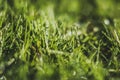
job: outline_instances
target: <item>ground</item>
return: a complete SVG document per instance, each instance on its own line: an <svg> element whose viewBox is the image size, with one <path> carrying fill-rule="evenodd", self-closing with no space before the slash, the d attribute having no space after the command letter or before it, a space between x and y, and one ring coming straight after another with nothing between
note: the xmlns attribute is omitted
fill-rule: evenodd
<svg viewBox="0 0 120 80"><path fill-rule="evenodd" d="M120 14L120 1L116 0L0 0L0 80L120 80Z"/></svg>

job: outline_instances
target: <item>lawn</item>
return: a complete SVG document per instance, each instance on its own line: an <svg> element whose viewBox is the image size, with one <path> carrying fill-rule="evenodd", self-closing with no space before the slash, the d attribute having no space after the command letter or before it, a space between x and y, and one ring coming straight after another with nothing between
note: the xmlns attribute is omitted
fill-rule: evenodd
<svg viewBox="0 0 120 80"><path fill-rule="evenodd" d="M120 14L120 0L0 0L0 80L120 80Z"/></svg>

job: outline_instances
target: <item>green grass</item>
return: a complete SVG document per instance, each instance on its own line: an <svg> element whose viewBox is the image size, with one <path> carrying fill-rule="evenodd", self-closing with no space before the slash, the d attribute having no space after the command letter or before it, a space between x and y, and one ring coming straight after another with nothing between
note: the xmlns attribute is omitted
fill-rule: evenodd
<svg viewBox="0 0 120 80"><path fill-rule="evenodd" d="M114 0L91 0L93 1L85 0L0 0L0 80L119 80L120 78L120 14L119 16L120 10L120 1Z"/></svg>

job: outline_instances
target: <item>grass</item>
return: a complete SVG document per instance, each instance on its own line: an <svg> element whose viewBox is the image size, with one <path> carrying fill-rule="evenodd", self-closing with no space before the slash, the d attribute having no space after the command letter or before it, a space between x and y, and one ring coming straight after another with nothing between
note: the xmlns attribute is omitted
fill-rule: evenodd
<svg viewBox="0 0 120 80"><path fill-rule="evenodd" d="M0 80L119 80L120 78L120 38L120 20L119 16L120 10L119 11L120 5L119 7L120 2L116 0L108 0L104 1L104 0L98 1L100 0L94 0L90 2L87 0L76 0L72 1L66 0L47 0L49 1L41 0L1 0L0 3Z"/></svg>

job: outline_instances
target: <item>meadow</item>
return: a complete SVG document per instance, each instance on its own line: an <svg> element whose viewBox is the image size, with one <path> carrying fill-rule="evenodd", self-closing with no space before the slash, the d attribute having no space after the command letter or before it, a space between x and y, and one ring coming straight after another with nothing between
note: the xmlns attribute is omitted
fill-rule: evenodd
<svg viewBox="0 0 120 80"><path fill-rule="evenodd" d="M0 0L0 80L120 80L120 0Z"/></svg>

